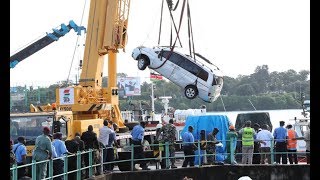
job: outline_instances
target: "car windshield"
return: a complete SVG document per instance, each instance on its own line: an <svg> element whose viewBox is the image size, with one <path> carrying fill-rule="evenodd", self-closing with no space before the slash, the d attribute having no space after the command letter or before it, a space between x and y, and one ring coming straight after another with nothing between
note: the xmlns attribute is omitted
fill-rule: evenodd
<svg viewBox="0 0 320 180"><path fill-rule="evenodd" d="M51 130L52 124L52 116L51 118L47 116L28 116L22 117L18 116L20 117L10 117L11 120L10 125L10 138L15 141L16 141L19 136L24 136L27 140L35 140L36 137L42 134L42 131L43 127L49 127Z"/></svg>

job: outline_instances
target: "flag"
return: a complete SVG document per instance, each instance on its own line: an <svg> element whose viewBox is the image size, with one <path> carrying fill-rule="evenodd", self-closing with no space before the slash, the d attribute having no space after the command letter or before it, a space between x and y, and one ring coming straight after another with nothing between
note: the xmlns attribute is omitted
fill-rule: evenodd
<svg viewBox="0 0 320 180"><path fill-rule="evenodd" d="M162 75L152 72L150 72L150 79L153 80L162 80L163 76L162 78Z"/></svg>

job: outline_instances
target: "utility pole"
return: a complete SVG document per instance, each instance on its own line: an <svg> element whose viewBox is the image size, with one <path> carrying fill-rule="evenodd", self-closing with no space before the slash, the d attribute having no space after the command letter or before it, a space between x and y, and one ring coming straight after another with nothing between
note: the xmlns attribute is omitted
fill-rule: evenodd
<svg viewBox="0 0 320 180"><path fill-rule="evenodd" d="M170 96L162 96L158 98L162 99L162 104L163 102L165 112L164 113L163 119L167 124L170 118L168 114L169 103L169 99L173 98Z"/></svg>
<svg viewBox="0 0 320 180"><path fill-rule="evenodd" d="M154 97L154 89L155 87L153 83L151 83L151 106L152 104L151 109L151 117L153 122L154 120L154 111L155 113L154 102L155 98Z"/></svg>

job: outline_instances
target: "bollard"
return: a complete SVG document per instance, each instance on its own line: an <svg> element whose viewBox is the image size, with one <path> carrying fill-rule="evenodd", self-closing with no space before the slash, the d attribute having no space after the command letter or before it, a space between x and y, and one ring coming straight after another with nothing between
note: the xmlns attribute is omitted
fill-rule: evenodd
<svg viewBox="0 0 320 180"><path fill-rule="evenodd" d="M131 171L135 170L134 169L134 146L135 145L131 144Z"/></svg>
<svg viewBox="0 0 320 180"><path fill-rule="evenodd" d="M234 139L236 138L232 137L231 136L230 143L230 151L231 155L230 153L230 159L231 163L229 164L234 164L234 160L235 162L234 157L235 159L234 154L234 144L233 146L234 142Z"/></svg>
<svg viewBox="0 0 320 180"><path fill-rule="evenodd" d="M68 169L68 156L64 156L64 180L68 180L68 173L67 175Z"/></svg>
<svg viewBox="0 0 320 180"><path fill-rule="evenodd" d="M36 180L36 175L37 177L36 170L36 161L34 160L32 160L32 180Z"/></svg>
<svg viewBox="0 0 320 180"><path fill-rule="evenodd" d="M17 165L15 162L13 165L12 178L12 180L17 180Z"/></svg>
<svg viewBox="0 0 320 180"><path fill-rule="evenodd" d="M104 170L103 169L103 165L104 161L103 163L104 159L104 147L101 148L101 153L100 164L100 168L99 166L101 174L105 173L103 172Z"/></svg>
<svg viewBox="0 0 320 180"><path fill-rule="evenodd" d="M92 153L93 153L92 149L89 149L89 177L92 177L93 173L93 167L92 166L93 164L92 155L93 157Z"/></svg>
<svg viewBox="0 0 320 180"><path fill-rule="evenodd" d="M77 151L77 173L76 171L77 175L77 180L81 180L81 152L79 151Z"/></svg>
<svg viewBox="0 0 320 180"><path fill-rule="evenodd" d="M165 158L166 162L165 160L166 164L166 169L169 169L169 143L167 142L165 142Z"/></svg>
<svg viewBox="0 0 320 180"><path fill-rule="evenodd" d="M271 149L270 147L271 155L271 164L275 163L274 162L274 139L271 139Z"/></svg>
<svg viewBox="0 0 320 180"><path fill-rule="evenodd" d="M52 178L53 174L53 159L50 159L49 162L49 179L54 179Z"/></svg>
<svg viewBox="0 0 320 180"><path fill-rule="evenodd" d="M198 156L199 164L199 168L201 165L201 153L200 144L200 140L198 140Z"/></svg>

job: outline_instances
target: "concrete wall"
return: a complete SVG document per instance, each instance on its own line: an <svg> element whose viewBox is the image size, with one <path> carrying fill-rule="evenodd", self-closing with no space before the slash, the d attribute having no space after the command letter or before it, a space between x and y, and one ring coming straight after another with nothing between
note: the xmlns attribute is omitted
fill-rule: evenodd
<svg viewBox="0 0 320 180"><path fill-rule="evenodd" d="M177 169L161 170L126 172L122 172L109 174L97 179L114 180L182 180L186 176L195 180L236 180L242 176L248 176L255 180L290 180L294 179L305 180L310 180L310 165L224 165L220 166L210 166L198 168L197 167L191 168L181 168Z"/></svg>

